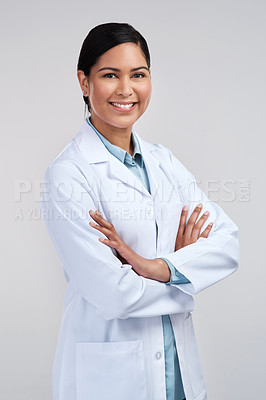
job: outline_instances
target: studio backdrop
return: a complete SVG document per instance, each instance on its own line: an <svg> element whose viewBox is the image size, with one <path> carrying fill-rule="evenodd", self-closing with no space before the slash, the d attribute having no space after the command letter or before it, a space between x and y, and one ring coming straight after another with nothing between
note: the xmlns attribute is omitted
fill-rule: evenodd
<svg viewBox="0 0 266 400"><path fill-rule="evenodd" d="M103 22L128 22L143 34L148 43L151 55L152 97L148 110L135 125L136 132L146 141L166 145L193 174L208 197L217 202L239 227L240 237L240 268L235 274L195 296L194 324L209 400L239 400L262 399L265 391L266 321L264 306L266 302L265 288L266 268L264 251L265 199L264 166L265 132L265 73L266 67L265 44L266 3L261 0L218 0L146 2L100 1L39 2L27 0L23 2L13 1L2 4L0 22L1 36L1 189L2 197L1 280L1 373L0 398L7 400L46 400L51 398L51 373L61 319L66 284L59 258L47 232L40 211L40 200L45 170L63 148L77 133L84 119L84 105L76 74L77 59L82 42L91 28Z"/></svg>

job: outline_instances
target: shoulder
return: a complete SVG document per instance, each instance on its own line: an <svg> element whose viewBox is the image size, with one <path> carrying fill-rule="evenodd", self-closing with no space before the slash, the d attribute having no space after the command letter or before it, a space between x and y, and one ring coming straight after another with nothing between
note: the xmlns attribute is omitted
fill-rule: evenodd
<svg viewBox="0 0 266 400"><path fill-rule="evenodd" d="M44 173L45 180L47 180L52 184L62 184L66 182L74 181L85 182L86 180L85 176L89 172L84 170L89 169L90 165L86 165L86 161L80 151L74 138L60 151L60 152L51 162L46 169Z"/></svg>
<svg viewBox="0 0 266 400"><path fill-rule="evenodd" d="M66 177L66 179L70 179L73 177L83 177L90 175L91 169L91 161L93 161L97 152L98 155L98 150L97 146L101 146L101 141L85 120L75 135L62 149L59 153L52 161L45 171L45 175L55 179Z"/></svg>

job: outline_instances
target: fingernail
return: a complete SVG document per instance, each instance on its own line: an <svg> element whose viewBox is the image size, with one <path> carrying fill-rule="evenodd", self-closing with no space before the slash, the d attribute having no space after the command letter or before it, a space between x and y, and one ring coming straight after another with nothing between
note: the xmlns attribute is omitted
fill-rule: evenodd
<svg viewBox="0 0 266 400"><path fill-rule="evenodd" d="M182 210L184 211L188 211L188 206L184 206Z"/></svg>
<svg viewBox="0 0 266 400"><path fill-rule="evenodd" d="M208 224L210 225L208 226L213 226L213 222L212 222Z"/></svg>
<svg viewBox="0 0 266 400"><path fill-rule="evenodd" d="M100 215L100 213L97 209L95 213L98 215Z"/></svg>
<svg viewBox="0 0 266 400"><path fill-rule="evenodd" d="M200 208L202 208L202 203L199 203L198 206Z"/></svg>
<svg viewBox="0 0 266 400"><path fill-rule="evenodd" d="M207 211L203 213L205 214L203 215L208 215L210 213Z"/></svg>

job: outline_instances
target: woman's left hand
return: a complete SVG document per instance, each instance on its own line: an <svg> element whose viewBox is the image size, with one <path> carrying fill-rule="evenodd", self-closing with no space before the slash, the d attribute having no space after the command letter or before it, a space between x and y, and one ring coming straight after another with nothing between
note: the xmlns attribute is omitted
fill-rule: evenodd
<svg viewBox="0 0 266 400"><path fill-rule="evenodd" d="M90 222L90 226L102 233L108 238L99 238L99 241L106 245L115 249L118 253L118 257L123 264L126 263L130 264L136 273L144 277L161 281L166 282L170 279L170 271L167 265L164 260L158 259L147 259L140 256L135 252L127 245L123 241L118 234L113 225L102 217L98 210L94 211L90 210L89 213L92 218L96 223Z"/></svg>

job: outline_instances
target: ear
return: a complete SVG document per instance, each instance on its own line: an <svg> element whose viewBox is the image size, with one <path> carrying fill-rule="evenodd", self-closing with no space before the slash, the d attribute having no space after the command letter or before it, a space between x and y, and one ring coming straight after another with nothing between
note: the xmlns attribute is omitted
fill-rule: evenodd
<svg viewBox="0 0 266 400"><path fill-rule="evenodd" d="M85 91L87 92L87 95L85 96L89 96L89 90L88 79L87 77L82 70L78 70L77 73L77 75L82 92Z"/></svg>

